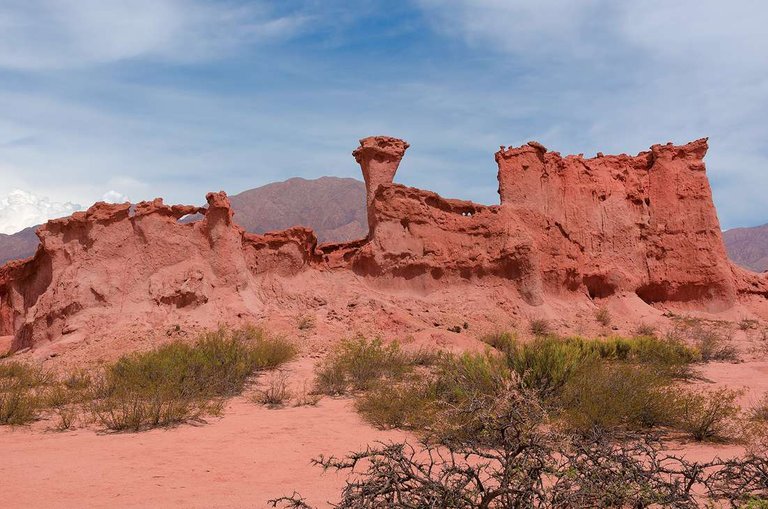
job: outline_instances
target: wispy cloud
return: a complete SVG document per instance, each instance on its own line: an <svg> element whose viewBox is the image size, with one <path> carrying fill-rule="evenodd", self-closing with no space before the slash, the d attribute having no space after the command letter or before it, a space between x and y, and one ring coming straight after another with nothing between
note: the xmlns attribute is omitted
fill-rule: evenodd
<svg viewBox="0 0 768 509"><path fill-rule="evenodd" d="M147 58L167 61L188 62L211 58L244 45L290 37L299 31L306 20L302 15L278 15L273 13L266 2L225 2L207 3L200 0L6 0L0 7L0 67L30 70L69 68L139 58Z"/></svg>
<svg viewBox="0 0 768 509"><path fill-rule="evenodd" d="M654 143L711 136L708 166L724 227L768 220L768 204L761 195L768 184L768 123L768 75L761 51L768 41L760 28L768 9L754 0L737 0L725 6L711 0L617 2L609 0L539 0L397 0L392 2L327 0L5 0L0 7L0 197L19 187L61 202L93 203L112 188L137 200L163 196L170 202L199 203L207 190L235 192L292 176L360 176L350 152L361 136L386 133L407 138L412 145L397 177L401 182L484 203L497 203L493 151L500 145L516 145L535 138L554 150L570 153L637 152Z"/></svg>
<svg viewBox="0 0 768 509"><path fill-rule="evenodd" d="M670 140L679 143L709 135L711 148L707 161L721 220L726 227L768 220L768 203L761 197L768 184L768 156L765 149L768 126L763 120L768 112L768 65L763 55L768 43L768 32L763 29L768 19L768 4L757 0L740 0L726 4L717 0L640 0L629 2L594 0L528 2L521 0L458 0L451 2L418 0L435 27L444 37L457 38L476 50L496 56L498 68L513 65L523 70L518 74L517 101L536 111L530 124L544 127L541 141L555 149L573 152L639 151L653 143Z"/></svg>

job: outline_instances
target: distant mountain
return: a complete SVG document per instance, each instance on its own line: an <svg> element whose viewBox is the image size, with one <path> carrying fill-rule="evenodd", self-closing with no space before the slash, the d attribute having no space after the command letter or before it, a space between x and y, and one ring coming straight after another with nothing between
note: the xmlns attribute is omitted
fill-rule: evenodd
<svg viewBox="0 0 768 509"><path fill-rule="evenodd" d="M25 258L34 254L39 242L35 232L36 226L22 230L14 234L0 234L0 265L11 260Z"/></svg>
<svg viewBox="0 0 768 509"><path fill-rule="evenodd" d="M768 270L768 224L762 226L747 228L735 228L724 232L723 236L727 251L731 259L736 263L748 269L758 272L762 272Z"/></svg>
<svg viewBox="0 0 768 509"><path fill-rule="evenodd" d="M230 197L235 216L234 221L250 232L259 233L300 225L312 228L321 242L345 241L363 238L367 234L366 197L364 182L351 178L323 177L313 180L294 178L252 189Z"/></svg>
<svg viewBox="0 0 768 509"><path fill-rule="evenodd" d="M250 232L257 233L284 229L293 226L306 226L313 229L321 242L339 242L363 238L367 233L367 222L365 204L365 187L363 182L350 178L322 177L314 180L295 178L282 182L270 184L230 196L236 222ZM38 245L38 240L34 232L37 227L31 227L12 235L0 234L0 265L10 260L23 258L33 255Z"/></svg>

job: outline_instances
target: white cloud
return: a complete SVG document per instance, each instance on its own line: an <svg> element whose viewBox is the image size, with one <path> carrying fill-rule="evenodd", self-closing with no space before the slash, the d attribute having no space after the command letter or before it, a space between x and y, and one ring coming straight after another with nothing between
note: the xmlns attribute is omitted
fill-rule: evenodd
<svg viewBox="0 0 768 509"><path fill-rule="evenodd" d="M106 192L102 197L102 201L109 203L123 203L130 202L130 198L126 195L113 190Z"/></svg>
<svg viewBox="0 0 768 509"><path fill-rule="evenodd" d="M239 45L292 36L307 20L299 15L275 16L260 1L243 4L225 3L210 4L199 0L5 0L0 7L0 67L31 70L79 67L140 57L187 62L214 57Z"/></svg>
<svg viewBox="0 0 768 509"><path fill-rule="evenodd" d="M45 197L41 197L29 192L15 190L8 194L6 198L0 199L0 233L11 234L19 231L25 228L43 223L50 219L67 216L81 209L80 205L69 202L63 203L52 202Z"/></svg>

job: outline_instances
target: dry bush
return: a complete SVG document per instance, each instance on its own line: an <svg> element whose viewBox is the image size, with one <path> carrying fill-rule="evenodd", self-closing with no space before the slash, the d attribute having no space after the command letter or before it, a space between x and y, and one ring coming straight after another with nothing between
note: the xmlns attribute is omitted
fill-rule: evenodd
<svg viewBox="0 0 768 509"><path fill-rule="evenodd" d="M757 327L759 323L757 320L744 318L738 322L738 326L739 330L746 331L753 329Z"/></svg>
<svg viewBox="0 0 768 509"><path fill-rule="evenodd" d="M381 443L343 458L322 456L312 461L324 469L347 472L349 476L336 508L411 508L444 507L465 509L486 508L498 509L540 507L661 507L694 508L699 506L693 493L707 486L706 466L693 463L660 453L662 446L655 437L648 435L613 436L604 434L565 436L545 425L548 419L544 407L532 393L522 392L507 385L492 398L479 395L447 410L441 422L456 428L470 422L475 434L449 433L450 439L437 443L422 441L417 447L406 443ZM310 508L309 502L296 493L270 501L274 507Z"/></svg>
<svg viewBox="0 0 768 509"><path fill-rule="evenodd" d="M678 388L671 393L669 418L673 426L689 434L694 439L698 441L726 441L732 439L736 434L737 419L741 410L736 401L743 391L726 388L707 390L682 389Z"/></svg>
<svg viewBox="0 0 768 509"><path fill-rule="evenodd" d="M293 396L288 384L288 375L283 372L278 372L271 375L267 381L266 388L258 390L255 398L257 402L272 408L280 407L286 404Z"/></svg>
<svg viewBox="0 0 768 509"><path fill-rule="evenodd" d="M306 330L310 330L314 328L316 323L315 316L307 314L303 314L296 317L296 324L298 329L303 331Z"/></svg>
<svg viewBox="0 0 768 509"><path fill-rule="evenodd" d="M654 337L657 335L657 331L654 326L649 324L642 323L637 326L633 332L635 336L646 337Z"/></svg>
<svg viewBox="0 0 768 509"><path fill-rule="evenodd" d="M749 413L750 419L757 421L764 422L768 423L768 393L765 393L759 401L753 405Z"/></svg>
<svg viewBox="0 0 768 509"><path fill-rule="evenodd" d="M529 329L531 333L535 336L547 336L553 333L551 325L549 321L543 318L538 318L536 319L532 319L529 323Z"/></svg>
<svg viewBox="0 0 768 509"><path fill-rule="evenodd" d="M308 387L306 381L303 385L302 390L296 397L293 406L297 407L308 406L316 406L319 402L321 400L322 396L311 391Z"/></svg>
<svg viewBox="0 0 768 509"><path fill-rule="evenodd" d="M610 313L608 309L603 306L595 311L595 318L598 323L604 326L608 326L611 324L612 318Z"/></svg>
<svg viewBox="0 0 768 509"><path fill-rule="evenodd" d="M702 362L721 361L738 361L738 353L732 342L732 330L720 323L712 323L689 318L687 319L680 319L673 329L667 334L668 338L684 341L695 346L700 353Z"/></svg>

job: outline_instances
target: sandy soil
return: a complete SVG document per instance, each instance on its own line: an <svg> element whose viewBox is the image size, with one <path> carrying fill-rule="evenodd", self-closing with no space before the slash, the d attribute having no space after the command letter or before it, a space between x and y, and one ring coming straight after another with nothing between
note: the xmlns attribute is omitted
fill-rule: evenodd
<svg viewBox="0 0 768 509"><path fill-rule="evenodd" d="M343 483L342 477L310 465L310 459L320 454L342 455L377 440L399 440L403 433L378 431L364 424L351 407L351 400L324 399L317 406L268 410L239 397L229 405L223 417L199 426L186 425L170 430L156 430L135 434L100 434L88 430L42 433L29 429L0 429L0 478L3 486L0 490L0 508L158 507L218 508L265 507L268 499L296 491L316 502L335 500Z"/></svg>
<svg viewBox="0 0 768 509"><path fill-rule="evenodd" d="M106 434L88 430L61 432L46 431L52 424L41 421L30 427L0 428L0 508L38 507L55 508L113 507L262 508L270 498L298 491L314 503L336 500L344 478L333 473L324 473L309 461L320 454L342 455L378 440L399 440L407 437L405 433L377 430L365 424L355 412L350 399L323 399L316 407L289 407L271 410L253 403L246 397L238 397L229 403L221 417L212 419L206 424L132 434ZM751 360L743 363L714 363L701 367L701 374L710 381L699 383L749 388L741 404L748 405L768 390L768 360ZM673 451L696 461L738 455L742 449L737 445L673 444ZM292 378L298 386L311 374L313 361L305 358L289 367Z"/></svg>

